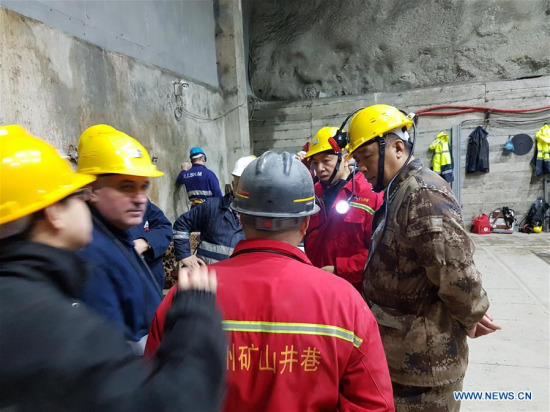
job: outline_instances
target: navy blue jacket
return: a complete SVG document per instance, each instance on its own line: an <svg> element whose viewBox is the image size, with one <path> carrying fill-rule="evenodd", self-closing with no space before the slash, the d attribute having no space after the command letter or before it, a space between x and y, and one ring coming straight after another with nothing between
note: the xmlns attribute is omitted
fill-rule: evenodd
<svg viewBox="0 0 550 412"><path fill-rule="evenodd" d="M201 241L197 250L197 256L209 264L226 259L231 255L236 244L244 238L244 233L236 214L230 207L231 199L230 194L220 198L212 198L183 214L174 222L174 245L177 261L191 256L191 251L189 237L191 232L201 232Z"/></svg>
<svg viewBox="0 0 550 412"><path fill-rule="evenodd" d="M138 341L147 334L156 309L161 300L162 292L144 260L134 249L133 238L130 232L117 229L107 223L95 209L91 207L93 218L93 242L81 250L77 254L89 263L89 275L86 282L82 300L90 307L117 326L124 334L126 339L130 341Z"/></svg>
<svg viewBox="0 0 550 412"><path fill-rule="evenodd" d="M148 201L147 208L143 220L141 224L130 229L133 240L142 238L148 242L151 248L142 254L157 282L160 287L164 287L165 280L163 260L163 255L168 248L172 239L172 224L159 207L150 201Z"/></svg>
<svg viewBox="0 0 550 412"><path fill-rule="evenodd" d="M204 202L207 198L218 197L222 197L223 195L220 188L218 179L215 174L204 165L200 164L195 164L187 171L181 171L177 178L176 183L178 185L185 185L188 197L190 202L197 201Z"/></svg>

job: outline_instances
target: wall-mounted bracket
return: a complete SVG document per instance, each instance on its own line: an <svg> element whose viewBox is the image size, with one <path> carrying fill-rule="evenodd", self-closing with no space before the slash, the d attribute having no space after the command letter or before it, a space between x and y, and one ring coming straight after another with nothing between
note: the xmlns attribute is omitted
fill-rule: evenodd
<svg viewBox="0 0 550 412"><path fill-rule="evenodd" d="M178 80L180 81L172 81L172 83L174 87L174 95L177 96L182 96L185 88L186 90L189 86L190 85L186 82L182 80Z"/></svg>

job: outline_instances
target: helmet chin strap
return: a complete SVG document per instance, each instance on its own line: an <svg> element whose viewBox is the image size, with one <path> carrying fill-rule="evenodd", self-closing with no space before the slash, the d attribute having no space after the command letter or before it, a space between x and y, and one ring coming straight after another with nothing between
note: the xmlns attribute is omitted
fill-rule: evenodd
<svg viewBox="0 0 550 412"><path fill-rule="evenodd" d="M377 181L375 186L373 188L374 191L378 193L383 191L385 187L384 186L384 172L385 156L385 152L386 144L385 137L379 137L378 140L379 149L378 170Z"/></svg>
<svg viewBox="0 0 550 412"><path fill-rule="evenodd" d="M351 193L347 199L345 200L341 200L336 204L335 208L338 213L342 215L347 214L350 209L350 204L351 200L355 195L355 178L357 170L357 165L354 165L354 167L349 178L347 178L352 180L352 186Z"/></svg>

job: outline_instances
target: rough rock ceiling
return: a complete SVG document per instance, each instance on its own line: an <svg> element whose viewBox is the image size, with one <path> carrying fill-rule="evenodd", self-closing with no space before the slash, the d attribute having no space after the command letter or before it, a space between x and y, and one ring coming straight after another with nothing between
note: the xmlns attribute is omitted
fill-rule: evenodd
<svg viewBox="0 0 550 412"><path fill-rule="evenodd" d="M257 97L266 100L291 100L308 98L362 94L381 91L398 91L431 86L503 79L511 79L550 74L550 0L250 0L250 47L249 70L250 85Z"/></svg>

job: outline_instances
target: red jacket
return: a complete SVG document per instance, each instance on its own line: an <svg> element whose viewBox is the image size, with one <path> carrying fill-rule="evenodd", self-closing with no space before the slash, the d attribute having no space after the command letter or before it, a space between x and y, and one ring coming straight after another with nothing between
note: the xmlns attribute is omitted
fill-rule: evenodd
<svg viewBox="0 0 550 412"><path fill-rule="evenodd" d="M368 411L394 411L392 389L386 360L375 319L360 295L344 280L313 267L303 252L288 243L259 239L240 241L230 259L211 265L216 270L219 284L217 299L224 318L224 329L230 333L227 352L228 388L224 412L302 412L325 411L353 412ZM153 356L162 337L165 317L175 291L173 287L159 307L152 324L146 349L146 356Z"/></svg>
<svg viewBox="0 0 550 412"><path fill-rule="evenodd" d="M335 209L336 204L341 200L347 200L352 192L352 180L348 181L338 194L328 214L322 201L320 212L312 216L305 240L305 252L315 267L335 266L335 273L353 284L358 290L362 289L362 277L368 255L368 249L370 241L372 221L374 213L383 202L383 194L373 192L371 184L366 180L362 173L356 173L355 180L354 196L350 200L350 210L345 214L339 214ZM322 198L324 194L323 186L318 182L315 186L316 197Z"/></svg>

